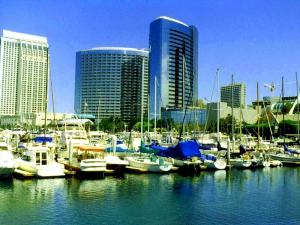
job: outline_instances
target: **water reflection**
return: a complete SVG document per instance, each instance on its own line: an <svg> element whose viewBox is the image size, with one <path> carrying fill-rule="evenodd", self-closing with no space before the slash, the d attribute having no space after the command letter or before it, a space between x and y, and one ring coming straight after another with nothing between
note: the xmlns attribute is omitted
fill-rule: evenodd
<svg viewBox="0 0 300 225"><path fill-rule="evenodd" d="M208 221L213 224L252 224L254 215L257 220L253 223L266 224L286 223L290 221L300 221L300 216L296 213L300 210L300 206L296 200L300 198L300 192L297 188L300 178L300 168L264 168L266 169L248 170L208 171L202 172L198 175L187 177L176 174L159 175L155 174L126 174L124 179L116 179L112 177L108 177L103 180L53 179L37 180L21 180L13 179L0 181L0 201L6 204L0 204L0 224L60 224L64 223L73 224L178 224L204 224ZM290 215L288 221L283 215Z"/></svg>

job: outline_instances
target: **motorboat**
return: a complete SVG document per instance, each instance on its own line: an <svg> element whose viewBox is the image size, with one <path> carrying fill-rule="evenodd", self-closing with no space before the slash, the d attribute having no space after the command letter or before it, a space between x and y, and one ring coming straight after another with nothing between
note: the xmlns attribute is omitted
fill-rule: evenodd
<svg viewBox="0 0 300 225"><path fill-rule="evenodd" d="M81 160L79 165L81 173L82 172L105 172L106 170L106 161L103 159L97 159L90 158L92 159L85 159Z"/></svg>
<svg viewBox="0 0 300 225"><path fill-rule="evenodd" d="M75 172L75 176L79 177L80 178L87 178L92 177L99 178L103 178L107 168L106 167L106 161L104 158L104 153L105 147L86 145L82 145L84 146L79 146L75 149L71 148L69 150L69 157L66 161L66 159L58 160L63 164L64 164L66 170Z"/></svg>
<svg viewBox="0 0 300 225"><path fill-rule="evenodd" d="M21 157L16 159L18 175L22 175L22 171L24 171L24 174L32 173L34 175L41 178L58 177L63 177L65 176L65 172L64 167L63 165L55 161L55 157L54 154L48 147L39 145L37 146L28 146L25 151Z"/></svg>

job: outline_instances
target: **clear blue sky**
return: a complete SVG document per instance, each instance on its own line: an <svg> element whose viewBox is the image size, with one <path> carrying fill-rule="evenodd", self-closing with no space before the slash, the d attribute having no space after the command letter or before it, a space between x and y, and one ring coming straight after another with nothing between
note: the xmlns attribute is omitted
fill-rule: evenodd
<svg viewBox="0 0 300 225"><path fill-rule="evenodd" d="M109 0L105 1L97 0L35 0L0 0L0 29L8 29L14 31L46 36L50 45L52 79L53 79L55 112L73 112L75 75L75 51L102 46L116 46L140 48L148 47L149 23L159 16L163 15L175 18L198 28L199 34L199 97L210 99L215 85L215 76L216 68L220 68L220 84L228 84L233 73L236 82L245 82L247 86L247 103L256 100L256 81L260 82L260 84L274 82L280 86L282 75L286 83L286 95L296 95L295 72L298 71L300 76L300 1L294 0L219 0L187 0L183 1L169 0ZM261 95L268 95L268 90L261 85ZM274 95L279 93L280 87L278 86Z"/></svg>

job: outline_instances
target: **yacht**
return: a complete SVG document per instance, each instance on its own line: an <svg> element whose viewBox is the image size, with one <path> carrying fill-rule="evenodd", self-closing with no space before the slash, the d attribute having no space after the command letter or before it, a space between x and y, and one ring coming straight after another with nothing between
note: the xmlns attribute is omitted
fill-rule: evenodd
<svg viewBox="0 0 300 225"><path fill-rule="evenodd" d="M106 161L104 157L104 152L105 148L100 146L97 146L86 145L82 146L78 146L77 148L70 148L69 151L69 157L66 159L60 159L59 162L63 164L66 170L74 172L76 177L83 178L95 177L99 178L103 178L106 171Z"/></svg>
<svg viewBox="0 0 300 225"><path fill-rule="evenodd" d="M19 176L22 176L22 172L26 177L28 173L30 173L34 176L41 177L39 178L58 177L64 177L65 175L64 166L61 164L56 162L54 158L54 154L48 147L39 145L37 146L28 146L23 154L20 158L16 159L17 167L16 173L17 172Z"/></svg>

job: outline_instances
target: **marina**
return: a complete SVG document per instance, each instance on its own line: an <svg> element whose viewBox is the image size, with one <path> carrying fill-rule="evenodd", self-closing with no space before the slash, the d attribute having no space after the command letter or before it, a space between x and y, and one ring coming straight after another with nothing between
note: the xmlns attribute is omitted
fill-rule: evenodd
<svg viewBox="0 0 300 225"><path fill-rule="evenodd" d="M299 18L300 2L293 1L267 2L257 0L240 2L224 1L146 1L65 1L61 2L29 0L25 2L12 0L1 4L0 19L0 224L50 224L199 225L205 224L220 225L273 225L300 224L300 188L300 98L298 78L299 56Z"/></svg>

